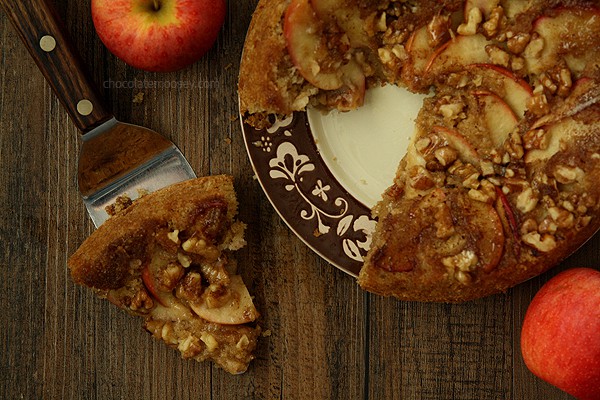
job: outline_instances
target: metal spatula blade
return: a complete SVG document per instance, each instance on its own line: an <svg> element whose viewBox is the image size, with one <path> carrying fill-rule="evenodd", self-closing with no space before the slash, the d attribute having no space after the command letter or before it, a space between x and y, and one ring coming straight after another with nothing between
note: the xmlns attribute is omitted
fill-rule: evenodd
<svg viewBox="0 0 600 400"><path fill-rule="evenodd" d="M0 3L48 82L82 134L82 144L78 170L78 186L89 214L97 227L108 218L105 208L119 196L125 194L134 200L141 191L153 191L180 181L195 178L193 170L183 155L173 143L150 129L120 122L104 107L77 54L70 42L53 8L47 0L28 0L24 1L0 0Z"/></svg>
<svg viewBox="0 0 600 400"><path fill-rule="evenodd" d="M151 192L175 183L195 177L194 171L181 152L175 145L156 132L145 128L120 122L113 118L84 136L78 167L78 186L89 214L95 225L99 226L108 218L106 207L114 202L118 196L125 194L132 198L144 191Z"/></svg>

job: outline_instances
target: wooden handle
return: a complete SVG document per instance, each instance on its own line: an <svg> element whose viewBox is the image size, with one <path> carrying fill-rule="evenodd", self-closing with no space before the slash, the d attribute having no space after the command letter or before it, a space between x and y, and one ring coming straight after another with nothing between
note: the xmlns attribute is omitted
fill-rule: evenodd
<svg viewBox="0 0 600 400"><path fill-rule="evenodd" d="M89 78L78 55L70 41L66 32L53 6L46 0L0 0L1 5L51 87L69 114L72 120L81 132L85 133L111 118L112 114L104 107L94 85Z"/></svg>

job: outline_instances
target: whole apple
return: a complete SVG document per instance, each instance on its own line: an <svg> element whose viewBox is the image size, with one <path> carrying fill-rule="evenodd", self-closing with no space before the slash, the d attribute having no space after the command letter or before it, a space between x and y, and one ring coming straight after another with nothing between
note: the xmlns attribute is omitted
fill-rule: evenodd
<svg viewBox="0 0 600 400"><path fill-rule="evenodd" d="M143 70L157 72L167 72L181 69L200 59L213 45L224 22L226 11L226 0L92 0L91 4L92 16L95 28L102 42L112 53L129 65Z"/></svg>
<svg viewBox="0 0 600 400"><path fill-rule="evenodd" d="M559 274L546 283L534 297L525 315L521 335L521 350L526 365L535 375L581 400L600 400L600 271L589 268L573 268Z"/></svg>

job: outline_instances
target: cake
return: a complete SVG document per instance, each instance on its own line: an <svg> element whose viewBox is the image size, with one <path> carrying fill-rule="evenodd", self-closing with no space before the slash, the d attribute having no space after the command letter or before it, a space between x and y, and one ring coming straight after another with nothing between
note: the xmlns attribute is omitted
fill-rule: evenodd
<svg viewBox="0 0 600 400"><path fill-rule="evenodd" d="M240 110L245 122L259 129L268 127L274 116L285 116L312 107L345 111L361 107L367 89L384 84L397 85L417 93L433 93L423 101L408 150L397 169L395 178L372 211L378 222L357 282L367 291L410 301L460 302L500 293L551 268L578 248L600 228L599 185L600 173L600 7L595 1L523 1L509 0L475 1L261 0L253 17L244 48L239 79Z"/></svg>
<svg viewBox="0 0 600 400"><path fill-rule="evenodd" d="M113 215L86 239L67 262L74 282L90 288L99 296L106 299L129 313L144 318L144 327L154 337L179 350L184 358L213 361L229 373L236 374L246 371L262 329L255 323L259 315L241 276L236 273L236 264L232 253L245 245L243 236L245 225L235 219L238 205L231 176L219 175L188 180L142 196L133 201L123 196L110 208Z"/></svg>

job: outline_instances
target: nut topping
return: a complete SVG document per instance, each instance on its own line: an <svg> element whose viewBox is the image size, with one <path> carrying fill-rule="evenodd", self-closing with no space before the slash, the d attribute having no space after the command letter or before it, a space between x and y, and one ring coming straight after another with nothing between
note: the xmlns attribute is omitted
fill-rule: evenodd
<svg viewBox="0 0 600 400"><path fill-rule="evenodd" d="M474 7L468 12L467 22L462 24L458 27L457 32L461 35L465 36L474 35L477 31L478 26L482 22L483 18L481 11L478 7Z"/></svg>

